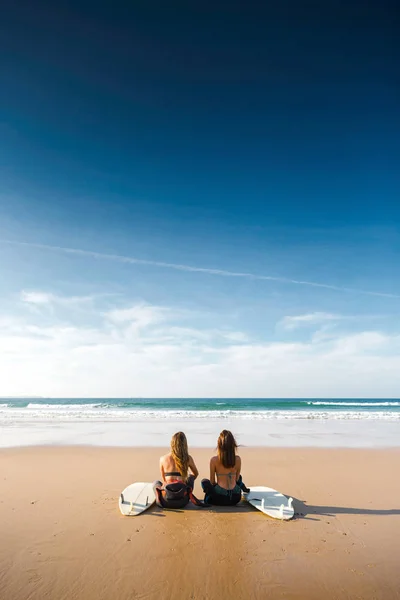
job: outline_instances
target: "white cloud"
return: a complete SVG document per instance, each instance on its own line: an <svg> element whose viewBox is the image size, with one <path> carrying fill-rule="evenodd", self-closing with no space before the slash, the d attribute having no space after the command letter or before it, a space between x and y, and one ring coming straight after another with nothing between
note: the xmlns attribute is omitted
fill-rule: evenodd
<svg viewBox="0 0 400 600"><path fill-rule="evenodd" d="M114 309L105 314L106 318L117 324L129 323L134 324L138 327L145 327L165 320L170 311L167 308L158 306L154 306L142 303L134 305L128 308L118 309Z"/></svg>
<svg viewBox="0 0 400 600"><path fill-rule="evenodd" d="M249 341L249 339L248 335L242 332L232 331L234 332L221 332L222 337L224 337L227 341L236 342L244 342L242 343Z"/></svg>
<svg viewBox="0 0 400 600"><path fill-rule="evenodd" d="M335 340L333 353L343 356L349 355L371 353L381 350L390 350L393 345L395 350L399 343L400 337L396 335L392 336L388 336L376 331L365 331L360 333L346 335ZM397 349L400 350L400 345Z"/></svg>
<svg viewBox="0 0 400 600"><path fill-rule="evenodd" d="M283 326L286 330L293 330L302 326L318 325L330 322L338 321L346 317L339 315L330 313L320 312L314 312L305 314L293 316L287 316L282 319L279 324Z"/></svg>
<svg viewBox="0 0 400 600"><path fill-rule="evenodd" d="M154 334L154 339L172 340L176 340L180 339L188 341L191 340L197 342L230 342L243 343L249 340L247 335L242 332L221 330L217 328L211 329L200 329L193 327L185 327L172 325L168 325L157 329Z"/></svg>
<svg viewBox="0 0 400 600"><path fill-rule="evenodd" d="M14 315L0 315L0 395L87 396L99 397L144 396L207 396L220 397L235 396L272 397L303 396L376 396L398 397L400 390L400 336L373 330L327 338L312 337L308 342L288 342L252 341L245 333L219 329L204 329L180 325L179 311L149 304L138 304L99 314L96 326L70 322L60 322L52 313L44 325L40 320L41 315L31 313L19 318Z"/></svg>
<svg viewBox="0 0 400 600"><path fill-rule="evenodd" d="M22 291L21 296L22 301L27 303L43 305L44 304L50 304L53 300L53 296L50 294L42 292L28 291Z"/></svg>
<svg viewBox="0 0 400 600"><path fill-rule="evenodd" d="M61 296L41 291L30 291L22 290L20 297L21 301L29 305L40 306L46 306L51 307L56 305L64 307L78 307L92 302L94 298L93 296Z"/></svg>

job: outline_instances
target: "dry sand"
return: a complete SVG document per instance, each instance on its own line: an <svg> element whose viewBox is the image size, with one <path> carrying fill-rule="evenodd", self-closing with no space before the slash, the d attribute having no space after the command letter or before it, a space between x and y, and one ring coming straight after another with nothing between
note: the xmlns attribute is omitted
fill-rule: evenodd
<svg viewBox="0 0 400 600"><path fill-rule="evenodd" d="M137 518L120 516L116 500L123 487L136 480L150 481L156 478L160 449L141 449L49 447L0 450L0 600L147 599L280 599L329 599L333 598L388 599L400 598L400 450L241 449L244 479L248 486L265 483L295 498L295 510L300 514L291 522L274 521L251 507L203 509L190 508L173 512L163 512L155 507ZM191 450L203 476L208 474L209 450Z"/></svg>

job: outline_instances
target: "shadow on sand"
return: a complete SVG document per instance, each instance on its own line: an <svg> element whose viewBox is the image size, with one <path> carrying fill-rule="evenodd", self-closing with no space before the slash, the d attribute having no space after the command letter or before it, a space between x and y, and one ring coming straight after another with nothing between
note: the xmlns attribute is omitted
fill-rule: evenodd
<svg viewBox="0 0 400 600"><path fill-rule="evenodd" d="M362 508L351 507L333 506L309 505L304 501L294 498L293 503L295 511L295 518L319 521L319 517L331 517L333 518L338 515L348 514L349 515L359 515L370 516L372 515L381 516L400 515L400 509L396 508L384 509Z"/></svg>
<svg viewBox="0 0 400 600"><path fill-rule="evenodd" d="M145 512L146 515L157 516L165 516L166 513L183 513L188 511L193 512L202 512L225 513L242 513L251 512L255 510L252 506L244 502L240 502L237 506L214 506L204 507L204 508L195 506L190 502L186 507L179 509L173 509L171 508L167 509L161 508L155 505Z"/></svg>
<svg viewBox="0 0 400 600"><path fill-rule="evenodd" d="M347 515L381 516L400 515L400 509L393 508L389 509L381 509L331 506L309 505L304 501L293 497L293 505L295 512L295 519L303 519L315 521L319 521L321 517L329 517L333 518L338 515L349 514ZM247 513L256 511L257 509L243 501L234 506L212 506L205 508L200 508L195 506L190 503L183 509L162 509L155 505L149 510L145 514L149 516L155 516L164 517L168 513L183 513L189 511L210 512L220 514L231 513Z"/></svg>

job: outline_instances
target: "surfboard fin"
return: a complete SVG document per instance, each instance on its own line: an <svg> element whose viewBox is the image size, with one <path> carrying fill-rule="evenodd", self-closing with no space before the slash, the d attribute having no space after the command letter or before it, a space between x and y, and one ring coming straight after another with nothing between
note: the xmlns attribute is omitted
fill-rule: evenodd
<svg viewBox="0 0 400 600"><path fill-rule="evenodd" d="M121 502L124 503L125 502L124 497L122 492L120 498L121 496Z"/></svg>
<svg viewBox="0 0 400 600"><path fill-rule="evenodd" d="M293 499L291 496L288 501L288 509L291 510L292 508Z"/></svg>
<svg viewBox="0 0 400 600"><path fill-rule="evenodd" d="M283 514L284 506L285 505L281 504L280 509L280 513L279 513L281 518L283 518Z"/></svg>

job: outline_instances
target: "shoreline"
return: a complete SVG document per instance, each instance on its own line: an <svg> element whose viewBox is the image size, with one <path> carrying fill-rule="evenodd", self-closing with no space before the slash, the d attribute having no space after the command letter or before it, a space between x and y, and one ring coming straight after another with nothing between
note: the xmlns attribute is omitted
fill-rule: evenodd
<svg viewBox="0 0 400 600"><path fill-rule="evenodd" d="M294 452L362 452L369 453L398 452L400 455L400 445L396 446L302 446L250 446L246 444L238 444L238 454L242 449L252 452L279 452L283 451ZM168 444L148 446L116 446L93 444L32 444L30 445L0 446L0 454L11 452L22 452L30 450L47 450L54 449L77 450L93 450L127 451L136 451L155 450L158 452L167 452L169 448ZM200 452L217 452L216 443L214 447L198 446L190 443L190 451L196 450Z"/></svg>
<svg viewBox="0 0 400 600"><path fill-rule="evenodd" d="M240 445L256 447L346 447L400 447L399 421L369 420L315 420L275 419L258 420L232 419L227 417L218 419L189 419L139 420L126 422L77 420L63 421L44 421L38 420L25 422L13 421L5 423L0 421L0 447L48 445L84 445L116 447L162 447L167 446L173 433L180 430L185 432L192 447L211 447L215 444L221 429L231 429Z"/></svg>
<svg viewBox="0 0 400 600"><path fill-rule="evenodd" d="M303 600L358 598L365 600L390 600L400 598L400 574L398 568L398 541L400 534L400 482L397 476L400 466L400 449L267 448L240 447L246 485L269 485L294 499L296 518L286 523L270 519L248 505L231 508L197 509L191 506L179 511L162 511L153 507L138 517L123 517L119 512L117 502L122 489L134 481L151 481L158 477L158 460L162 451L159 447L133 448L73 446L7 447L0 450L0 518L3 533L0 543L0 597L10 600L41 600L45 597L60 600L158 599L191 598L196 600L285 598ZM214 448L194 448L190 448L202 477L208 476L208 463ZM194 493L202 497L197 479Z"/></svg>

